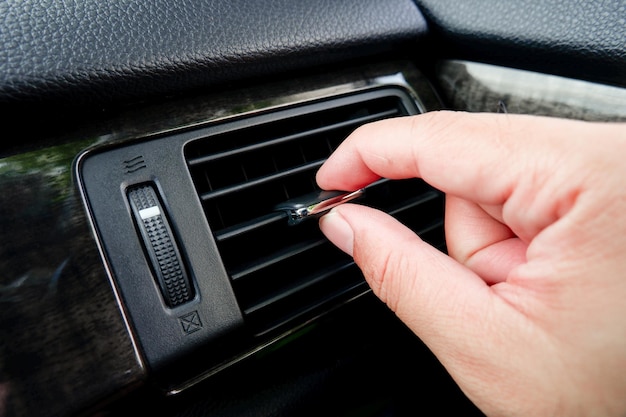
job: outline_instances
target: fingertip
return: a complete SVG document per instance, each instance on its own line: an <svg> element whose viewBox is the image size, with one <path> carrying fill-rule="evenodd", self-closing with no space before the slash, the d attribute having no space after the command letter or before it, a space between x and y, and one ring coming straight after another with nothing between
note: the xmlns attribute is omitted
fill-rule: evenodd
<svg viewBox="0 0 626 417"><path fill-rule="evenodd" d="M371 126L365 125L358 128L347 137L320 167L316 174L316 181L319 187L325 190L337 190L352 191L364 187L381 178L378 174L374 173L370 169L364 162L360 156L357 144L358 140L365 135L366 139L369 135L364 134L370 131Z"/></svg>
<svg viewBox="0 0 626 417"><path fill-rule="evenodd" d="M330 184L328 180L330 178L327 174L329 164L327 160L318 170L316 174L316 182L319 187L324 190L328 190L332 188L333 188Z"/></svg>

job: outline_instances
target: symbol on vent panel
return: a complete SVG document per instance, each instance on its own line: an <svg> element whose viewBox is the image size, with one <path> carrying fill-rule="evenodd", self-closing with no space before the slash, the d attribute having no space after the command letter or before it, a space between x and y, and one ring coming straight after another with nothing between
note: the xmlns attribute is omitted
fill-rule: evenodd
<svg viewBox="0 0 626 417"><path fill-rule="evenodd" d="M179 317L179 320L181 324L183 332L186 334L190 334L195 332L199 330L203 327L200 318L199 314L195 309L194 311Z"/></svg>
<svg viewBox="0 0 626 417"><path fill-rule="evenodd" d="M123 161L124 168L124 172L127 174L133 173L147 167L144 159L142 155L137 156Z"/></svg>

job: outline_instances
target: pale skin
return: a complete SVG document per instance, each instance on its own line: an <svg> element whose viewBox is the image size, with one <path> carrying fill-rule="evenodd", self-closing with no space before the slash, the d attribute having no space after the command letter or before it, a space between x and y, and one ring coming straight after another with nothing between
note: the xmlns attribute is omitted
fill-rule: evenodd
<svg viewBox="0 0 626 417"><path fill-rule="evenodd" d="M319 186L325 189L355 190L383 177L395 179L418 177L446 193L445 229L449 255L437 251L388 215L362 205L344 204L320 219L321 230L337 246L355 258L373 291L434 353L469 398L488 416L626 416L626 124L585 122L533 116L434 112L422 115L381 121L359 128L333 153L316 175Z"/></svg>

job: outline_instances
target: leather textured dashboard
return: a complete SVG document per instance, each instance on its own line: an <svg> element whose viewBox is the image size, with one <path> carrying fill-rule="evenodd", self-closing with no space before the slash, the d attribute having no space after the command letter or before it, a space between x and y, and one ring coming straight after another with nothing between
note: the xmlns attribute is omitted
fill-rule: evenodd
<svg viewBox="0 0 626 417"><path fill-rule="evenodd" d="M244 0L169 1L112 3L93 0L74 2L28 0L3 2L0 6L4 29L0 33L0 104L41 103L82 104L141 99L207 87L227 81L307 68L313 65L339 63L348 59L386 51L401 43L417 41L429 33L438 51L457 58L480 59L495 63L550 70L554 73L626 86L626 58L624 32L620 30L626 6L619 0L601 2L528 0L522 2L431 0L416 0L417 6L410 0L349 0L338 2L327 0L252 2Z"/></svg>
<svg viewBox="0 0 626 417"><path fill-rule="evenodd" d="M0 34L0 105L28 102L71 104L98 103L144 99L151 96L175 94L228 81L300 69L323 63L327 64L386 50L399 43L415 40L426 32L426 23L412 0L349 0L345 1L321 0L260 2L244 0L207 0L106 2L91 0L76 2L28 0L1 2L0 9L3 29Z"/></svg>

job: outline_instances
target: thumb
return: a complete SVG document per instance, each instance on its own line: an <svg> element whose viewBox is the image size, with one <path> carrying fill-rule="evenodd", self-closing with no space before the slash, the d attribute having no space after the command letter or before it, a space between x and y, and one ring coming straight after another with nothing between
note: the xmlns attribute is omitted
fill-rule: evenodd
<svg viewBox="0 0 626 417"><path fill-rule="evenodd" d="M334 209L320 219L320 228L330 241L352 256L375 294L421 337L437 337L440 328L446 327L448 332L459 323L466 329L467 323L461 323L456 316L470 310L480 315L480 310L489 309L492 294L485 282L473 272L420 239L417 235L393 218L379 211L360 205L345 204Z"/></svg>
<svg viewBox="0 0 626 417"><path fill-rule="evenodd" d="M532 363L532 352L524 348L529 340L538 340L537 331L520 312L500 297L475 273L420 239L415 233L387 214L362 205L345 204L335 208L320 219L320 228L330 241L352 256L375 294L393 310L396 314L434 353L471 399L484 399L490 395L484 381L512 381L517 372L522 372L523 360L511 362L509 355L526 358ZM528 392L537 387L528 385ZM523 389L519 384L514 389Z"/></svg>

